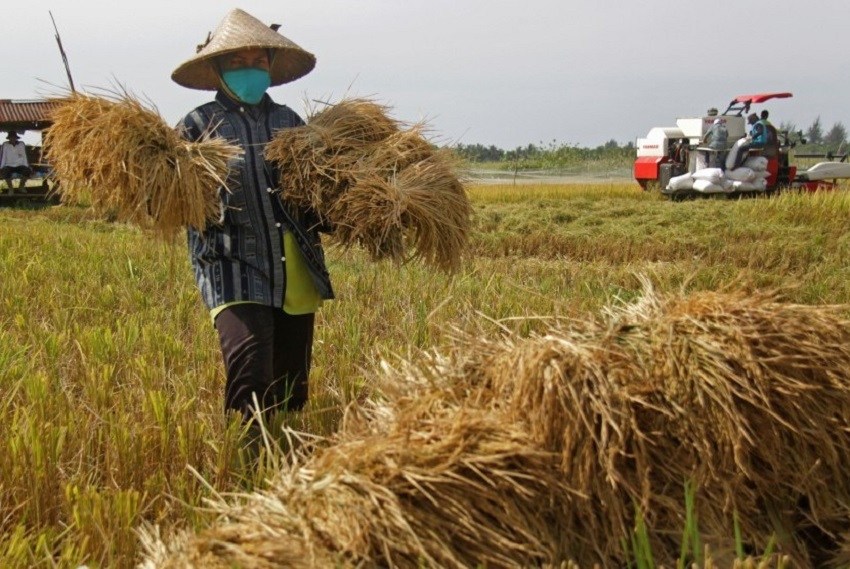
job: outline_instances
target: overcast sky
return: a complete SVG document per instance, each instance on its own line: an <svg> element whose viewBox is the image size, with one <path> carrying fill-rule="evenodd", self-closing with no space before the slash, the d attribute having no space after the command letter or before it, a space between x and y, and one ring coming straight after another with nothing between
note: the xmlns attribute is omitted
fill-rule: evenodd
<svg viewBox="0 0 850 569"><path fill-rule="evenodd" d="M38 2L3 0L6 47L0 74L0 98L24 99L42 97L68 85L48 11L55 17L77 89L94 90L119 84L153 102L168 123L176 123L186 112L212 98L210 93L185 89L170 81L171 72L194 53L195 48L232 8L241 8L267 23L280 23L280 33L317 56L317 66L310 75L270 91L271 97L305 115L307 99L336 100L348 96L368 96L391 106L394 117L411 122L426 119L437 142L494 145L504 148L549 141L592 147L612 139L622 143L644 136L652 126L673 126L677 117L698 116L713 105L723 110L735 95L789 90L795 97L767 104L774 122L791 121L806 129L819 115L825 130L840 121L850 129L850 61L847 56L850 0L522 0L247 0L237 3L215 0L74 0Z"/></svg>

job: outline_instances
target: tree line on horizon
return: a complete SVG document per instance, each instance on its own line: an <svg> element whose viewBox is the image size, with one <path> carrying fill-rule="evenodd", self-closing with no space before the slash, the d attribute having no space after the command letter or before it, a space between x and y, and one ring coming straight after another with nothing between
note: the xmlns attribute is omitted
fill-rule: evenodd
<svg viewBox="0 0 850 569"><path fill-rule="evenodd" d="M819 115L806 130L799 129L793 122L782 121L777 129L781 132L787 132L793 141L797 141L797 148L812 152L847 153L848 131L840 121L835 123L829 130L825 131Z"/></svg>
<svg viewBox="0 0 850 569"><path fill-rule="evenodd" d="M608 162L627 163L634 158L635 149L634 143L629 142L621 146L616 140L612 139L605 143L593 148L579 146L576 144L560 143L556 140L546 143L530 144L507 150L491 145L459 143L451 147L462 158L473 163L501 163L507 166L522 168L565 168L589 162Z"/></svg>
<svg viewBox="0 0 850 569"><path fill-rule="evenodd" d="M582 147L577 144L563 143L553 140L548 143L529 144L511 149L504 149L494 145L457 143L451 147L462 159L475 163L502 163L506 167L529 168L565 168L589 162L600 162L630 164L635 157L635 147L632 141L622 144L611 138L607 143L594 147ZM808 128L800 129L795 123L788 121L781 122L777 130L786 134L789 140L794 143L796 152L803 153L840 155L848 152L848 131L840 121L833 124L829 130L825 130L819 115Z"/></svg>

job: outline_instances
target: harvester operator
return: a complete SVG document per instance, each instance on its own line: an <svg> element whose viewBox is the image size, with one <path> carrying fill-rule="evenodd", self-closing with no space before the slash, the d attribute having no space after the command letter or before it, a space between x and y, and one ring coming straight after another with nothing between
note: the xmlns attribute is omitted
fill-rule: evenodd
<svg viewBox="0 0 850 569"><path fill-rule="evenodd" d="M226 371L224 411L235 410L247 424L259 413L267 420L278 410L300 410L308 401L308 379L312 355L315 313L324 300L334 298L314 215L287 205L275 190L282 177L276 166L264 159L264 148L276 131L305 124L291 108L274 102L265 90L307 75L315 66L314 56L246 12L236 9L230 12L193 56L174 71L171 78L184 87L217 92L214 100L191 111L180 125L185 138L195 141L207 133L241 147L243 153L230 168L225 188L220 189L223 208L220 223L201 230L189 227L188 240L190 258L197 284L217 330Z"/></svg>
<svg viewBox="0 0 850 569"><path fill-rule="evenodd" d="M750 131L747 137L736 142L732 149L734 161L727 169L732 170L736 169L742 165L752 149L763 150L768 143L768 129L754 112L747 116L747 121L750 126Z"/></svg>
<svg viewBox="0 0 850 569"><path fill-rule="evenodd" d="M747 121L750 126L750 149L754 148L761 149L767 145L769 136L769 132L765 123L755 113L751 113L748 117Z"/></svg>

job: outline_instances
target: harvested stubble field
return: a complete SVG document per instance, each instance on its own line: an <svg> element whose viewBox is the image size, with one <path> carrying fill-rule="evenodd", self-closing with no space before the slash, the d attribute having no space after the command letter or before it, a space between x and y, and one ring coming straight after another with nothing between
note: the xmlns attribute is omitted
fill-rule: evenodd
<svg viewBox="0 0 850 569"><path fill-rule="evenodd" d="M0 210L0 421L0 567L131 567L144 559L137 528L155 523L164 537L179 529L200 530L215 522L227 493L267 490L277 466L273 455L257 469L246 469L239 448L239 425L221 417L223 377L215 335L194 288L182 239L168 245L130 227L95 220L72 206L32 210ZM517 339L544 332L556 322L590 322L613 307L640 299L647 279L659 295L690 296L706 291L743 291L743 299L764 290L781 290L781 303L816 305L850 304L850 194L842 192L732 202L711 200L672 204L629 185L575 186L482 186L469 189L476 212L470 252L458 274L444 275L417 264L374 263L357 250L330 249L328 256L339 299L326 305L319 315L309 411L283 419L295 430L321 436L335 432L347 405L370 398L371 381L382 358L402 369L404 360L418 361L420 349L456 350L459 331L491 339L510 331ZM743 520L743 528L761 525L762 520ZM522 455L515 460L534 461L540 457ZM669 559L670 552L654 552L659 559ZM713 536L721 547L729 536Z"/></svg>

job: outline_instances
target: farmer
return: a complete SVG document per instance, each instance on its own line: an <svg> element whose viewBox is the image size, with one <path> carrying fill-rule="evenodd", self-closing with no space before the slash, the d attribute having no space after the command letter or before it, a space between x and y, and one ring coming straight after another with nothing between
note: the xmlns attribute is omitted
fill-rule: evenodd
<svg viewBox="0 0 850 569"><path fill-rule="evenodd" d="M7 137L7 141L0 146L0 177L4 179L9 192L13 190L12 181L12 176L17 173L20 177L19 189L24 189L27 180L32 174L32 170L28 163L25 144L20 140L16 131L9 131Z"/></svg>
<svg viewBox="0 0 850 569"><path fill-rule="evenodd" d="M299 410L307 403L315 314L323 301L334 297L317 230L317 220L308 212L295 209L280 198L281 171L264 159L264 148L277 131L305 124L293 110L272 100L265 90L307 75L315 66L315 57L246 12L237 9L230 12L193 56L173 71L172 80L185 87L216 92L215 99L191 111L183 120L181 129L185 139L196 140L208 132L240 146L244 154L231 164L225 188L219 189L223 208L220 222L203 230L188 228L189 253L196 281L218 334L226 371L225 410L237 410L247 424L260 411L266 421L276 410Z"/></svg>
<svg viewBox="0 0 850 569"><path fill-rule="evenodd" d="M718 167L725 170L725 164L728 136L728 131L722 119L717 118L713 121L712 125L703 137L703 144L710 150L706 152L707 156L707 162L709 167Z"/></svg>

